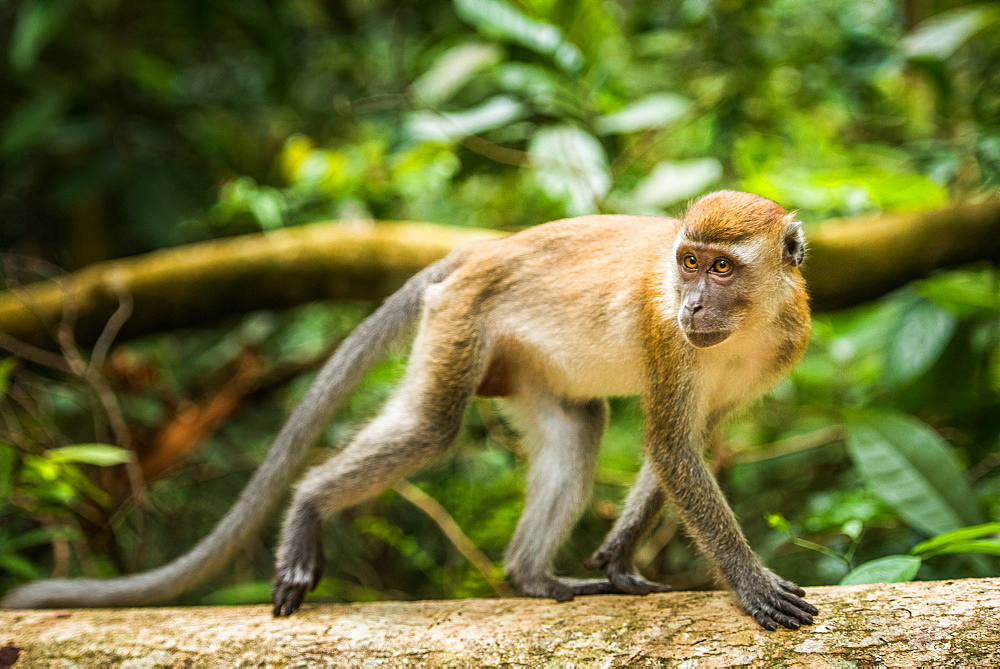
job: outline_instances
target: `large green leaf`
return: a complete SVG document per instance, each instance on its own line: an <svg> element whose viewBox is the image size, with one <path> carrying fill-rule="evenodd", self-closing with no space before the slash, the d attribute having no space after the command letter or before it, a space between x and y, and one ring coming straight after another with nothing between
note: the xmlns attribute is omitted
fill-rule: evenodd
<svg viewBox="0 0 1000 669"><path fill-rule="evenodd" d="M919 557L908 555L892 555L864 563L850 572L840 581L840 585L856 585L863 584L905 582L912 580L916 575L922 562Z"/></svg>
<svg viewBox="0 0 1000 669"><path fill-rule="evenodd" d="M598 212L598 204L606 194L611 183L604 149L597 139L577 127L568 125L540 129L532 139L529 149L538 184L552 198L565 203L567 211L572 215L592 214Z"/></svg>
<svg viewBox="0 0 1000 669"><path fill-rule="evenodd" d="M905 384L917 378L927 371L939 357L951 339L957 325L957 319L952 313L928 300L919 298L901 314L886 353L885 375L887 380L895 385Z"/></svg>
<svg viewBox="0 0 1000 669"><path fill-rule="evenodd" d="M963 528L942 534L914 546L911 550L912 554L917 555L930 556L942 553L969 552L965 551L954 550L956 545L964 545L974 540L983 540L994 546L1000 546L995 539L982 539L994 535L1000 535L1000 522L990 522ZM988 551L971 551L975 552L990 552Z"/></svg>
<svg viewBox="0 0 1000 669"><path fill-rule="evenodd" d="M39 53L59 29L64 22L67 12L72 5L68 0L35 0L22 5L17 17L10 40L9 51L10 67L17 72L23 72L33 65Z"/></svg>
<svg viewBox="0 0 1000 669"><path fill-rule="evenodd" d="M891 506L908 525L929 535L939 534L983 521L976 498L948 446L936 432L914 417L886 410L881 411L869 410L848 416L848 449L856 467L870 489Z"/></svg>
<svg viewBox="0 0 1000 669"><path fill-rule="evenodd" d="M945 11L924 21L902 40L903 52L911 58L920 58L944 60L950 56L976 33L991 23L995 23L1000 15L996 7L987 3Z"/></svg>
<svg viewBox="0 0 1000 669"><path fill-rule="evenodd" d="M620 133L644 130L663 126L682 117L691 108L691 102L684 98L677 95L666 93L661 93L645 97L630 104L615 112L597 119L595 126L600 134Z"/></svg>
<svg viewBox="0 0 1000 669"><path fill-rule="evenodd" d="M425 111L416 112L410 115L407 121L407 132L412 138L422 141L443 141L448 142L498 127L523 116L526 112L523 104L508 96L496 96L473 108L459 112L446 113Z"/></svg>
<svg viewBox="0 0 1000 669"><path fill-rule="evenodd" d="M496 45L479 42L464 42L449 49L439 56L428 70L419 76L413 84L413 89L420 101L425 104L436 105L448 99L463 86L475 77L477 73L500 62L504 55L503 49Z"/></svg>
<svg viewBox="0 0 1000 669"><path fill-rule="evenodd" d="M456 13L485 34L523 46L540 54L550 56L560 67L569 72L576 72L583 64L583 55L575 45L567 41L561 30L552 24L529 17L514 6L504 0L455 0Z"/></svg>
<svg viewBox="0 0 1000 669"><path fill-rule="evenodd" d="M723 169L721 163L713 157L695 160L681 161L662 161L655 166L651 174L640 182L632 195L632 199L638 204L650 207L662 207L698 195L722 177Z"/></svg>

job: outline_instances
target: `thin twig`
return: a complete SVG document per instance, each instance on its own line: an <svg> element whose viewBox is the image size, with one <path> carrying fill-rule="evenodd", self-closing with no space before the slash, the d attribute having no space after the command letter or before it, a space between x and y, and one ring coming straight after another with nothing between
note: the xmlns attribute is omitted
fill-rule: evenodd
<svg viewBox="0 0 1000 669"><path fill-rule="evenodd" d="M18 340L4 332L0 332L0 347L18 358L60 371L67 374L72 374L71 370L62 357Z"/></svg>
<svg viewBox="0 0 1000 669"><path fill-rule="evenodd" d="M71 370L91 387L103 409L118 446L135 454L131 433L116 397L103 375L102 369L86 361L75 339L74 330L78 314L77 303L62 281L65 295L62 320L57 331L57 340ZM143 555L147 544L147 526L145 514L146 488L136 456L124 464L132 495L136 502L137 511L135 515L137 542L136 555ZM119 293L119 306L112 318L116 324L129 316L132 307L123 305L122 293ZM120 325L108 323L100 337L107 339L106 335L116 334ZM110 342L105 342L102 346L110 347Z"/></svg>
<svg viewBox="0 0 1000 669"><path fill-rule="evenodd" d="M742 464L767 460L798 452L815 448L845 439L847 434L845 426L841 424L836 424L824 427L814 431L797 435L761 446L752 450L746 450L733 455L730 460L732 464Z"/></svg>
<svg viewBox="0 0 1000 669"><path fill-rule="evenodd" d="M119 304L115 311L106 323L91 352L90 370L102 370L109 351L121 328L132 314L134 303L132 295L119 275L113 274L108 281L109 286L114 290L118 298Z"/></svg>
<svg viewBox="0 0 1000 669"><path fill-rule="evenodd" d="M402 497L422 511L432 519L456 548L480 573L497 594L502 597L512 597L514 593L501 578L497 576L495 567L485 554L472 542L445 508L432 497L408 481L403 480L392 487Z"/></svg>

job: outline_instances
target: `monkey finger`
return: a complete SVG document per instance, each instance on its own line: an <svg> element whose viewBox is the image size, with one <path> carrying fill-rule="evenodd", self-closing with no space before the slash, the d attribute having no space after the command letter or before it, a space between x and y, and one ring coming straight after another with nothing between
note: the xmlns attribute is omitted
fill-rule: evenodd
<svg viewBox="0 0 1000 669"><path fill-rule="evenodd" d="M816 607L793 594L784 591L780 593L783 599L796 608L809 614L816 615L820 612Z"/></svg>
<svg viewBox="0 0 1000 669"><path fill-rule="evenodd" d="M805 595L804 589L794 583L780 579L778 579L778 583L782 589L788 592L801 597Z"/></svg>
<svg viewBox="0 0 1000 669"><path fill-rule="evenodd" d="M752 612L752 616L761 627L768 631L775 631L779 625L765 611L757 610Z"/></svg>
<svg viewBox="0 0 1000 669"><path fill-rule="evenodd" d="M809 625L813 624L813 617L802 607L797 606L788 600L781 600L777 603L777 607L783 612L792 616L802 623Z"/></svg>
<svg viewBox="0 0 1000 669"><path fill-rule="evenodd" d="M775 611L771 614L775 620L786 628L795 630L800 628L801 624L798 620L778 611Z"/></svg>

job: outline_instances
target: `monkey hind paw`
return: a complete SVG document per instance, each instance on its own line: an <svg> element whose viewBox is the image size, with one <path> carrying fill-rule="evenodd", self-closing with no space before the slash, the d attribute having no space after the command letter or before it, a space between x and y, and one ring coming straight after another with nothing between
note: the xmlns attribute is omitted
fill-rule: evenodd
<svg viewBox="0 0 1000 669"><path fill-rule="evenodd" d="M665 592L670 590L670 586L647 581L636 574L630 574L614 581L602 579L574 579L550 577L537 577L514 585L523 596L550 598L560 601L569 601L578 596L584 596L608 594L633 594L642 595L654 592Z"/></svg>
<svg viewBox="0 0 1000 669"><path fill-rule="evenodd" d="M614 559L609 555L599 551L584 562L584 567L588 569L598 569L604 572L611 586L610 593L621 594L644 595L671 591L671 586L647 580L638 571L635 567L624 561Z"/></svg>
<svg viewBox="0 0 1000 669"><path fill-rule="evenodd" d="M297 578L291 574L291 570L284 570L276 575L272 589L273 613L274 617L288 616L299 609L306 595L312 588L311 577L305 579Z"/></svg>
<svg viewBox="0 0 1000 669"><path fill-rule="evenodd" d="M613 592L620 594L640 595L644 595L667 592L672 589L670 585L650 581L644 578L636 572L626 571L621 572L607 573L608 578L613 588Z"/></svg>
<svg viewBox="0 0 1000 669"><path fill-rule="evenodd" d="M291 567L285 567L279 569L276 573L272 589L273 613L275 617L289 616L300 608L307 594L315 588L319 580L319 574L314 570Z"/></svg>

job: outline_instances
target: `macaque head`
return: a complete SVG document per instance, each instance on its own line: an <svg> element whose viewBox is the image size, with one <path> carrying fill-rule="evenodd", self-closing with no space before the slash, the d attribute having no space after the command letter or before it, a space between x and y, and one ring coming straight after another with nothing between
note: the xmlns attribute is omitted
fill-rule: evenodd
<svg viewBox="0 0 1000 669"><path fill-rule="evenodd" d="M674 251L678 275L678 324L687 341L699 349L722 343L741 327L748 326L752 314L766 313L769 305L781 303L782 294L799 275L798 267L803 260L805 245L800 223L777 203L756 195L735 191L719 191L700 198L687 211Z"/></svg>

